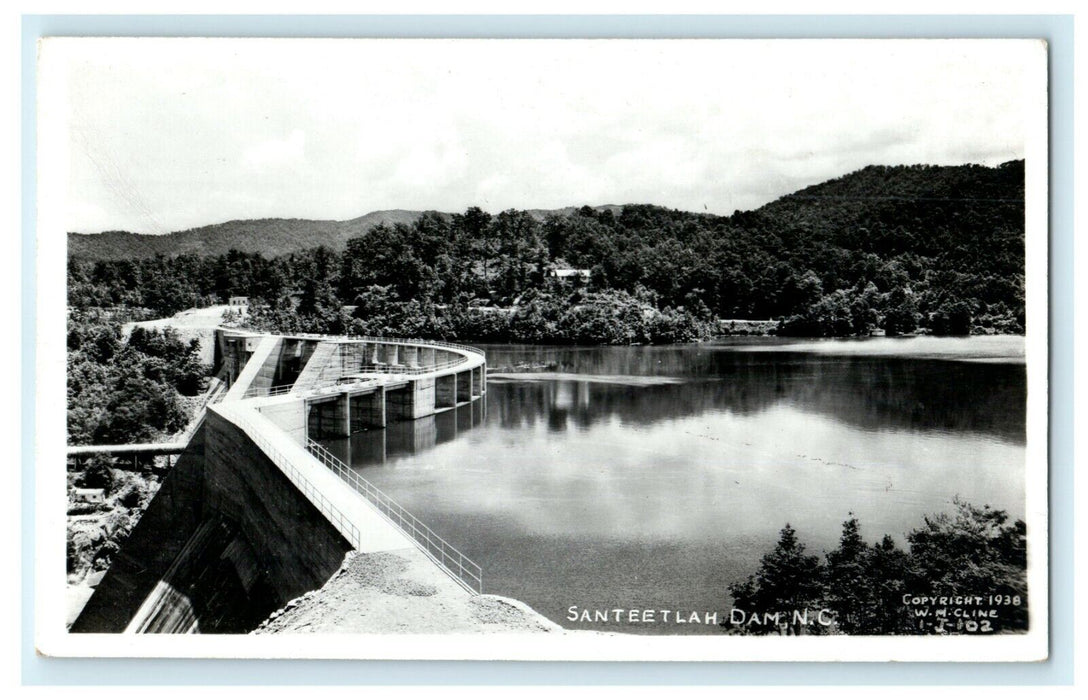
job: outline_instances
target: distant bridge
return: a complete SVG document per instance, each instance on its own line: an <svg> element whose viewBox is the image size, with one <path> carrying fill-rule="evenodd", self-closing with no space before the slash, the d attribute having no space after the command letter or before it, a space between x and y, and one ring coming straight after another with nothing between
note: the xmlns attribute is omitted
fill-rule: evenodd
<svg viewBox="0 0 1088 700"><path fill-rule="evenodd" d="M142 458L149 457L168 456L168 466L172 466L172 458L184 453L187 442L158 442L156 443L145 443L114 445L69 446L67 450L67 458L71 466L80 469L86 461L93 456L102 455L124 460L130 460L134 468L138 468L146 463Z"/></svg>

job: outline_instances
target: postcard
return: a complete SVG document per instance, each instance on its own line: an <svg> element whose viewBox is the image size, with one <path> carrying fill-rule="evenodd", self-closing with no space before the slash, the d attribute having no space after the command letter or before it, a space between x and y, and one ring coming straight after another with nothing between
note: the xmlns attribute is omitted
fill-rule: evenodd
<svg viewBox="0 0 1088 700"><path fill-rule="evenodd" d="M47 656L550 660L1035 661L1048 658L1047 465L1047 45L1041 40L228 39L52 37L39 41L35 644Z"/></svg>

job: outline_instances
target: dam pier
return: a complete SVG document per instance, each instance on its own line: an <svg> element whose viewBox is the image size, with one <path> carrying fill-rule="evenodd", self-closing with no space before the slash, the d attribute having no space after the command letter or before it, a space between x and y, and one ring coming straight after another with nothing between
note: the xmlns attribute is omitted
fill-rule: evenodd
<svg viewBox="0 0 1088 700"><path fill-rule="evenodd" d="M71 632L247 632L289 601L322 586L338 570L347 552L377 553L416 549L466 591L474 595L483 591L481 568L317 442L385 428L394 422L416 421L473 404L486 395L487 368L484 353L476 348L436 341L299 334L277 335L219 328L215 334L215 370L225 386L203 409L184 445L176 445L176 462L73 625Z"/></svg>

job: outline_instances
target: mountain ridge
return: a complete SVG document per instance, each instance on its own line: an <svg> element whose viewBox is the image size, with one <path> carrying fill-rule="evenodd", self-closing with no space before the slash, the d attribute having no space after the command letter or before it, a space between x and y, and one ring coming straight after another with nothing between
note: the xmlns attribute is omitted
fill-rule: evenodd
<svg viewBox="0 0 1088 700"><path fill-rule="evenodd" d="M158 254L169 256L185 254L208 255L221 255L233 249L249 253L259 252L270 257L324 245L337 252L344 250L349 239L366 234L375 225L411 224L426 212L452 218L453 213L429 210L386 209L373 211L358 217L344 220L273 217L254 219L236 219L163 234L146 234L114 230L97 233L68 233L68 256L94 260L114 260L153 257ZM581 205L553 209L530 209L525 211L540 221L553 214L564 216L580 211ZM608 210L616 214L628 205L605 204L589 207L598 212Z"/></svg>
<svg viewBox="0 0 1088 700"><path fill-rule="evenodd" d="M346 220L329 220L294 218L237 219L159 235L116 231L97 233L68 233L68 256L91 260L116 260L187 254L222 255L233 249L273 257L323 245L337 252L344 250L348 240L364 235L373 227L379 225L411 224L426 212L452 218L453 213L430 210L384 209ZM961 185L975 171L1007 171L1009 177L1022 179L1024 160L1015 160L993 167L972 164L949 166L925 165L870 165L784 195L756 209L727 216L689 211L690 216L724 220L743 225L769 218L778 219L787 212L830 217L845 226L850 226L853 211L876 200L885 200L887 206L913 206L923 202L933 202L935 193L941 193L935 201L954 202L958 196L981 201L991 195L988 191ZM598 213L608 211L617 216L628 206L683 212L655 205L605 204L594 206L571 206L552 209L528 209L522 210L540 222L552 215L566 217L588 208ZM1022 199L1023 184L1018 188Z"/></svg>

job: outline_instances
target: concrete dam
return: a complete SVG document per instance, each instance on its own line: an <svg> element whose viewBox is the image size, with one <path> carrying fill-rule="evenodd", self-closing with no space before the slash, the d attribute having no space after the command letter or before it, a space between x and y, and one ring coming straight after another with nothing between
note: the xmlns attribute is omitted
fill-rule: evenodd
<svg viewBox="0 0 1088 700"><path fill-rule="evenodd" d="M220 328L215 335L215 369L228 387L210 403L161 486L69 631L73 632L246 633L289 601L322 586L339 569L347 552L380 553L415 547L467 592L482 593L481 568L315 441L370 430L381 430L395 421L418 421L480 400L486 393L487 368L483 351L466 346L431 341L308 335L275 335Z"/></svg>

